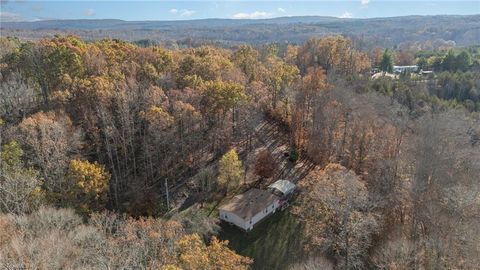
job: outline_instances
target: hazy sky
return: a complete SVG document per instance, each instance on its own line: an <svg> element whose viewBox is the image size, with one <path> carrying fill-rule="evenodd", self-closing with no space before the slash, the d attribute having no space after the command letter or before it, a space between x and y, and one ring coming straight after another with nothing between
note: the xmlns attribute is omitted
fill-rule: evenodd
<svg viewBox="0 0 480 270"><path fill-rule="evenodd" d="M52 19L111 19L134 20L179 20L211 18L254 19L287 16L299 16L308 15L329 16L349 18L361 18L384 17L410 15L467 14L480 14L480 0L474 1L420 1L364 0L346 1L348 0L325 1L206 1L122 1L114 0L98 1L73 1L69 0L59 1L15 0L1 0L0 21L30 21Z"/></svg>

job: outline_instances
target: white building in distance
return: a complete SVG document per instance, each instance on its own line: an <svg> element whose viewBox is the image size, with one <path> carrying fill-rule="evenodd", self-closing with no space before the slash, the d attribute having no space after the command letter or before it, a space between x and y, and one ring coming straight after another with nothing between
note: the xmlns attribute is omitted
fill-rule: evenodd
<svg viewBox="0 0 480 270"><path fill-rule="evenodd" d="M393 71L394 73L411 72L417 72L418 70L418 66L416 65L412 65L410 66L393 66Z"/></svg>

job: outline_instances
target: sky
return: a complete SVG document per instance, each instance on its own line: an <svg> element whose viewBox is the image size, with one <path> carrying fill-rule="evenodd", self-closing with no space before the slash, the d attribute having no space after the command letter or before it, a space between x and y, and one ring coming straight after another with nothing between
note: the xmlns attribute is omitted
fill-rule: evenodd
<svg viewBox="0 0 480 270"><path fill-rule="evenodd" d="M205 1L201 0L193 1L164 1L156 0L144 1L122 0L86 1L62 0L64 1L23 0L0 0L0 22L15 21L32 21L58 19L118 19L130 21L153 20L185 20L211 18L249 19L257 19L290 16L305 16L309 15L322 16L329 16L345 18L361 18L384 17L411 15L437 15L452 14L457 15L480 14L480 0L474 1L456 0L458 1L434 0L415 1L411 0L365 0L293 1L255 1L249 0Z"/></svg>

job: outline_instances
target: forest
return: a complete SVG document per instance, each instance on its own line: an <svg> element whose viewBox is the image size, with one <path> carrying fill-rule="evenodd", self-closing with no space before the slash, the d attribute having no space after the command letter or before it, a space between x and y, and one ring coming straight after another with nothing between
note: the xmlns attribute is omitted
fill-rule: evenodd
<svg viewBox="0 0 480 270"><path fill-rule="evenodd" d="M169 47L181 46L185 44L197 43L209 43L224 47L238 46L244 43L259 45L274 42L300 44L305 42L312 36L318 37L339 34L347 36L365 48L372 48L376 46L434 50L439 47L464 46L476 45L480 44L480 38L477 32L480 25L480 15L447 15L425 16L406 16L379 18L341 18L329 16L287 16L283 17L270 18L257 20L241 19L222 19L218 18L206 19L171 21L129 21L114 19L78 19L74 20L56 19L50 19L31 22L3 22L0 28L5 36L14 36L25 39L39 39L61 33L65 35L73 33L86 40L95 40L107 38L113 38L131 41L145 41L164 44Z"/></svg>
<svg viewBox="0 0 480 270"><path fill-rule="evenodd" d="M223 228L215 209L222 201L253 186L264 186L280 176L284 166L301 170L295 177L299 191L287 215L299 224L294 233L301 243L300 254L287 264L277 265L278 269L477 269L480 264L480 90L480 52L478 46L428 49L365 47L351 39L338 35L311 38L300 44L267 43L256 45L241 44L226 48L209 44L170 48L155 44L144 45L116 39L87 41L73 35L57 36L29 41L11 37L0 37L0 269L214 269L269 269L259 254L247 254L236 248L238 239L221 237ZM395 65L417 65L434 73L426 77L405 72L397 78L386 77L372 78L372 69L388 71Z"/></svg>

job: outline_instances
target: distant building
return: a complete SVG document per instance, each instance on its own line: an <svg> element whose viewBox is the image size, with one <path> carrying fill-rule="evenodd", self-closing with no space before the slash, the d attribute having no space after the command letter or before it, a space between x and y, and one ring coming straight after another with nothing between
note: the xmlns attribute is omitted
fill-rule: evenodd
<svg viewBox="0 0 480 270"><path fill-rule="evenodd" d="M289 181L285 180L280 180L269 186L268 190L255 189L251 189L244 193L243 194L234 196L229 202L219 207L219 215L220 219L235 225L246 231L253 229L253 226L271 214L276 212L277 209L288 204L288 200L295 190L295 185Z"/></svg>
<svg viewBox="0 0 480 270"><path fill-rule="evenodd" d="M416 65L412 65L410 66L393 66L393 72L395 73L412 72L417 72L418 70L418 66Z"/></svg>
<svg viewBox="0 0 480 270"><path fill-rule="evenodd" d="M221 219L233 224L247 231L252 230L254 225L270 214L275 212L279 205L280 198L277 196L265 190L255 189L251 189L241 195L237 195L230 200L227 204L222 205L219 209L220 220Z"/></svg>
<svg viewBox="0 0 480 270"><path fill-rule="evenodd" d="M394 79L397 79L398 77L399 76L391 73L381 72L379 72L374 74L371 77L371 79L377 79L387 77Z"/></svg>
<svg viewBox="0 0 480 270"><path fill-rule="evenodd" d="M420 74L426 76L433 75L433 71L428 71L420 70Z"/></svg>

